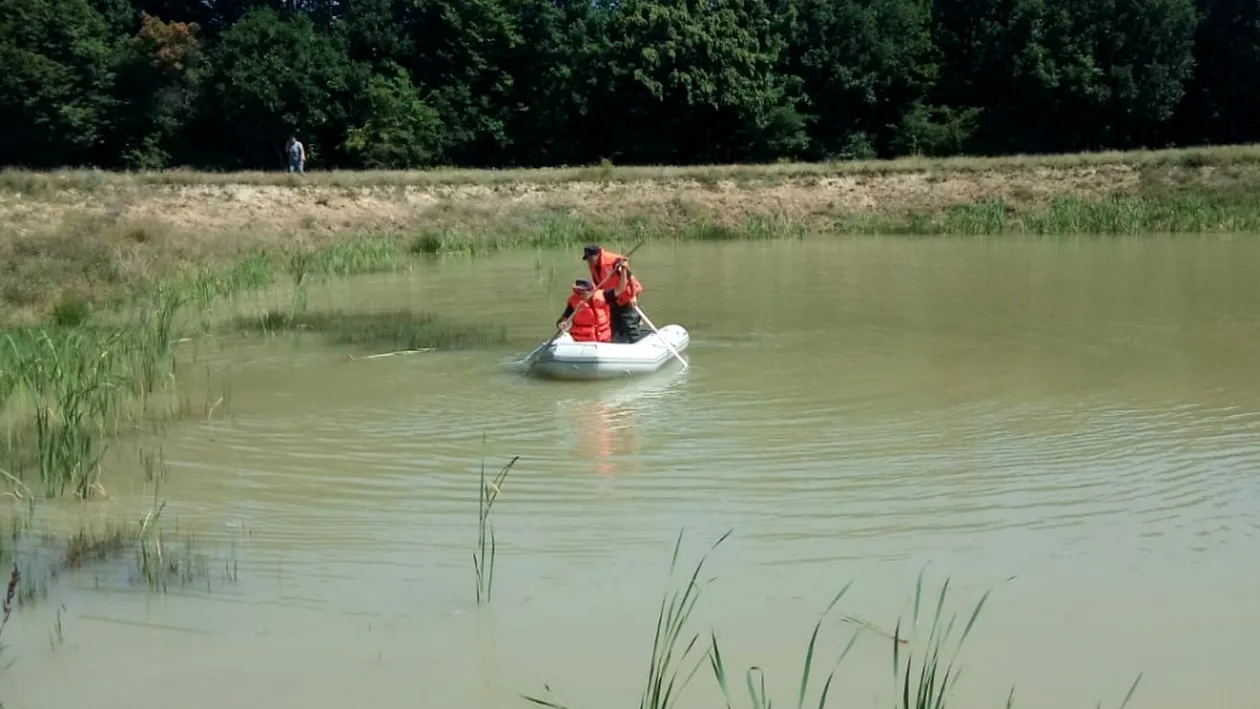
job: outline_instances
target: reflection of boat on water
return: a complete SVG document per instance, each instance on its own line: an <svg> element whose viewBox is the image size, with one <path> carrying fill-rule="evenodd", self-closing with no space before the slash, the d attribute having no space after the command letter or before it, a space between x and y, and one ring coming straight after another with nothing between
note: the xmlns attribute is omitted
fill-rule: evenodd
<svg viewBox="0 0 1260 709"><path fill-rule="evenodd" d="M686 377L686 371L680 369L660 372L627 382L608 383L600 386L575 390L574 395L556 400L557 413L569 421L579 454L593 459L595 469L600 475L612 476L622 468L616 460L621 456L633 456L641 451L641 421L658 418L660 405Z"/></svg>
<svg viewBox="0 0 1260 709"><path fill-rule="evenodd" d="M632 455L638 451L640 443L638 428L632 410L616 410L605 402L597 401L576 406L570 410L577 433L578 453L593 460L595 471L602 476L612 476L617 472L616 457L623 455Z"/></svg>
<svg viewBox="0 0 1260 709"><path fill-rule="evenodd" d="M615 410L631 409L637 414L644 414L675 393L678 388L687 381L689 370L670 368L627 380L598 382L589 387L584 386L565 390L566 395L555 399L558 407L579 407L602 403Z"/></svg>
<svg viewBox="0 0 1260 709"><path fill-rule="evenodd" d="M528 369L531 374L554 379L587 380L613 379L656 372L671 360L676 361L675 353L681 356L690 343L689 333L681 325L669 324L633 343L589 342L577 342L567 333L562 334L541 351Z"/></svg>

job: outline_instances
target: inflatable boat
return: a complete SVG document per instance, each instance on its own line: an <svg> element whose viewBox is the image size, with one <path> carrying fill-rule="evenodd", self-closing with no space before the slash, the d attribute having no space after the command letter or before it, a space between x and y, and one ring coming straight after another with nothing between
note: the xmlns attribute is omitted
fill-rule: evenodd
<svg viewBox="0 0 1260 709"><path fill-rule="evenodd" d="M666 341L681 355L689 346L689 333L681 325L671 324L661 328L658 332L650 332L635 343L575 342L567 332L560 335L537 355L529 369L532 375L556 379L610 379L655 372L671 361L677 362Z"/></svg>

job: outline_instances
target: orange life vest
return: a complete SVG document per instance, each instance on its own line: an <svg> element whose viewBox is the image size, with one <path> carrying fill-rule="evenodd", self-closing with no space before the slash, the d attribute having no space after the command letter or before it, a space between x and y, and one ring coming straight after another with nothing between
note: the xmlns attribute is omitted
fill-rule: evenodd
<svg viewBox="0 0 1260 709"><path fill-rule="evenodd" d="M596 263L588 263L592 278L592 282L604 290L614 290L620 285L621 277L614 269L615 261L625 258L621 255L601 248ZM617 305L626 305L630 303L631 299L638 296L642 291L641 283L632 275L628 286L617 299ZM607 281L603 281L605 277L609 277Z"/></svg>
<svg viewBox="0 0 1260 709"><path fill-rule="evenodd" d="M569 333L576 342L611 342L612 338L610 310L602 291L597 290L588 302L584 297L584 291L575 286L573 295L569 298L567 303L573 310L571 325Z"/></svg>

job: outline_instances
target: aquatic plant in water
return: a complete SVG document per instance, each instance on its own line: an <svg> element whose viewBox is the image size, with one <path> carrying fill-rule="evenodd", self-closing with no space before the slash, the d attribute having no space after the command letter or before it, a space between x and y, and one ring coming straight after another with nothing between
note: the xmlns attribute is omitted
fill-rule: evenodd
<svg viewBox="0 0 1260 709"><path fill-rule="evenodd" d="M80 497L88 497L98 486L98 464L104 452L106 435L117 434L124 419L147 414L151 395L174 376L175 314L187 298L180 292L157 291L151 302L142 304L134 315L114 325L87 324L10 329L0 341L0 411L8 427L0 467L20 478L35 468L46 495L62 495L69 486ZM138 404L139 411L128 410L128 404Z"/></svg>
<svg viewBox="0 0 1260 709"><path fill-rule="evenodd" d="M273 309L262 314L240 317L234 322L235 329L271 335L281 332L306 332L320 334L329 344L373 350L409 351L466 349L501 344L506 340L505 327L498 325L448 322L430 313L397 310L370 312L336 311L312 312L289 312Z"/></svg>
<svg viewBox="0 0 1260 709"><path fill-rule="evenodd" d="M809 706L825 709L829 704L830 692L838 666L852 649L861 630L872 631L891 640L894 682L897 694L896 709L945 709L948 693L957 680L956 662L963 643L970 634L991 592L986 591L971 612L954 647L951 659L943 664L942 651L952 634L958 619L955 614L944 620L943 612L951 581L947 578L940 591L928 639L916 672L913 651L903 652L903 646L912 646L912 638L904 634L901 618L892 634L880 630L871 623L847 615L841 620L859 627L833 664L823 683L817 699L809 701ZM693 677L700 664L688 667L688 658L696 647L699 634L684 630L701 592L698 577L710 553L731 535L729 530L701 557L684 588L664 595L659 610L646 683L640 702L640 709L670 709L677 700L678 695ZM851 586L850 581L833 597L815 625L805 649L796 701L797 709L805 709L815 665L817 642L823 622ZM721 653L716 632L710 631L710 648L706 655L727 709L735 707L729 674ZM745 685L750 709L770 709L774 706L767 690L764 671L754 664L745 671ZM916 587L909 633L917 628L924 586L921 571ZM529 703L554 709L569 709L557 699L522 695ZM1139 674L1120 704L1120 709L1127 707L1143 677ZM671 578L676 567L682 536L680 532L670 565ZM1007 709L1014 705L1014 688L1007 699ZM544 683L547 694L554 696L550 686ZM679 653L679 645L684 638L688 639Z"/></svg>
<svg viewBox="0 0 1260 709"><path fill-rule="evenodd" d="M729 530L717 540L696 564L684 588L663 595L659 609L645 686L640 701L640 709L669 709L677 700L678 695L694 676L703 660L698 661L679 681L680 670L697 646L700 634L692 633L680 651L679 644L686 635L685 628L703 589L698 582L699 575L709 555L733 533ZM555 709L569 709L558 701L523 695L524 699L534 704ZM669 569L669 577L673 576L677 564L684 532L680 531L674 549ZM548 694L553 694L549 685L543 684Z"/></svg>
<svg viewBox="0 0 1260 709"><path fill-rule="evenodd" d="M478 606L490 600L492 588L494 561L497 547L492 525L489 520L492 507L500 492L507 476L520 457L515 455L491 480L487 482L484 461L481 466L478 517L478 543L473 555L473 560L476 584L476 598Z"/></svg>
<svg viewBox="0 0 1260 709"><path fill-rule="evenodd" d="M805 652L797 702L798 709L803 709L813 667L817 640L823 623L830 612L852 585L852 581L844 586L828 605L815 625ZM764 672L760 667L752 666L746 672L746 682L751 708L756 709L770 709L771 700L767 693ZM711 643L709 652L710 664L728 709L733 706L725 665L722 659L716 633L711 631ZM817 705L820 709L826 706L828 695L836 672L840 664L853 647L860 633L854 633L829 672L821 690Z"/></svg>

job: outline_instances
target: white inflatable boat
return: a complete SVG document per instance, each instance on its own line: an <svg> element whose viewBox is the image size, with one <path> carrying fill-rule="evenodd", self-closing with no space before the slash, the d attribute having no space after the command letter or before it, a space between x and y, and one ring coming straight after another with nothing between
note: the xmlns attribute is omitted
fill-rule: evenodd
<svg viewBox="0 0 1260 709"><path fill-rule="evenodd" d="M575 342L567 332L558 336L552 344L538 353L529 370L531 374L556 379L610 379L654 372L671 361L677 362L666 341L682 356L689 344L689 333L681 325L671 324L660 328L659 333L650 332L635 343Z"/></svg>

